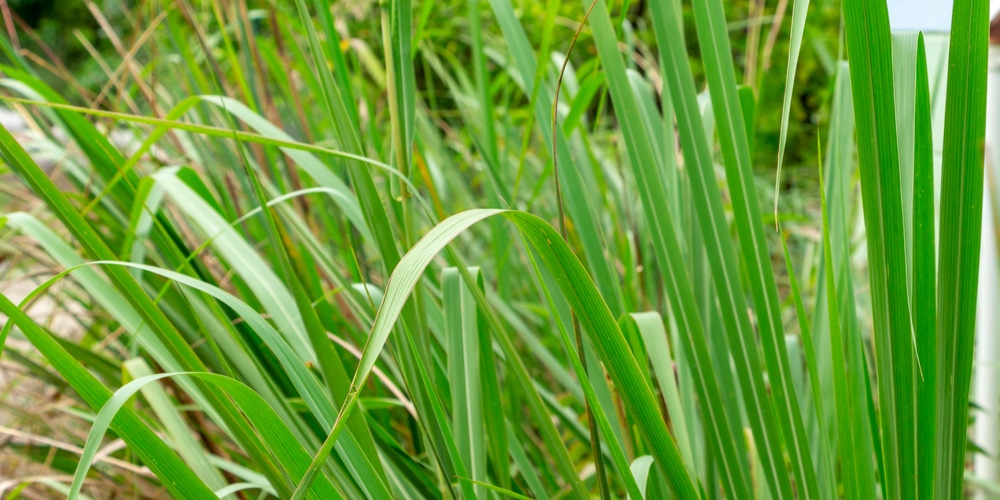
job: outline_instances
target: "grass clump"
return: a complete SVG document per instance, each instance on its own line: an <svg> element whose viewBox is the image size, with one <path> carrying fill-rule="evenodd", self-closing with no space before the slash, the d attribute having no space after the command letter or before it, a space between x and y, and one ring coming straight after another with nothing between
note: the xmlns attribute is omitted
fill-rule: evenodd
<svg viewBox="0 0 1000 500"><path fill-rule="evenodd" d="M41 269L47 280L20 303L2 296L4 355L69 396L59 410L86 421L87 436L73 439L76 460L62 461L42 484L73 497L105 490L150 497L161 487L174 497L383 498L503 497L790 498L957 498L963 491L981 214L988 2L957 2L950 48L941 183L935 187L928 46L921 34L891 34L885 3L844 0L845 60L833 62L818 193L801 187L771 204L770 181L755 168L756 124L765 117L781 122L777 163L797 141L788 139L795 70L808 29L808 0L792 3L785 99L780 112L759 105L758 56L734 62L733 35L721 0L649 3L648 12L589 0L569 12L583 20L573 54L562 54L561 5L548 1L540 19L528 19L509 0L437 4L392 0L366 6L371 15L358 20L328 2L148 2L118 11L133 24L125 40L92 8L117 51L99 91L70 79L56 92L15 38L2 40L4 103L21 112L34 132L29 139L0 129L0 157L25 188L8 189L29 203L4 217L3 237L26 255L17 269ZM83 307L84 335L69 339L29 318L26 307L45 294ZM93 460L109 438L125 443L112 454L119 465ZM56 159L53 171L39 167L40 158ZM760 48L740 39L744 54Z"/></svg>

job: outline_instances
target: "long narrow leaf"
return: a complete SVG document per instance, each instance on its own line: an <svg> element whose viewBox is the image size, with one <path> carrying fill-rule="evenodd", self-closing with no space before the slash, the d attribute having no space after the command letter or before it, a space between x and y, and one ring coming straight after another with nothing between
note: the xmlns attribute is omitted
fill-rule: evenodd
<svg viewBox="0 0 1000 500"><path fill-rule="evenodd" d="M856 119L862 195L867 236L874 328L880 425L883 454L884 492L889 497L912 498L916 495L916 441L914 377L914 349L907 286L904 228L895 114L891 39L887 7L884 3L848 0L844 2L845 34L851 66L851 77Z"/></svg>
<svg viewBox="0 0 1000 500"><path fill-rule="evenodd" d="M946 103L944 148L941 172L941 204L938 276L937 399L937 472L935 480L935 497L959 497L962 490L967 434L967 416L973 358L982 214L987 60L988 48L988 2L984 0L955 1L948 61L949 66Z"/></svg>

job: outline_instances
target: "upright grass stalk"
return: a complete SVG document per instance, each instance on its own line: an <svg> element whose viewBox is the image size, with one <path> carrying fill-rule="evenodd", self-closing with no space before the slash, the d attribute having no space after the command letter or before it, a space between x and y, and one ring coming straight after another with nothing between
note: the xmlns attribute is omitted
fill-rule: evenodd
<svg viewBox="0 0 1000 500"><path fill-rule="evenodd" d="M791 377L776 286L765 239L759 200L753 180L747 129L739 99L722 2L716 1L694 3L695 18L706 69L726 169L729 193L733 200L743 266L747 271L755 309L758 329L769 374L771 395L775 399L777 423L791 460L793 474L800 489L798 494L811 498L819 496L816 475L808 449L798 398ZM772 490L779 497L789 494L771 483Z"/></svg>
<svg viewBox="0 0 1000 500"><path fill-rule="evenodd" d="M905 248L893 87L891 41L886 4L847 0L844 5L846 41L851 64L852 89L854 96L862 190L868 246L878 389L880 405L879 418L883 454L884 494L890 497L913 498L916 494L916 442L914 376L914 346L907 288Z"/></svg>
<svg viewBox="0 0 1000 500"><path fill-rule="evenodd" d="M945 118L945 131L941 172L940 240L938 254L937 367L937 423L935 497L958 497L962 495L967 431L967 420L973 358L982 213L984 161L985 115L989 20L988 15L989 2L983 0L955 1L948 60L949 64Z"/></svg>
<svg viewBox="0 0 1000 500"><path fill-rule="evenodd" d="M918 364L917 395L917 435L922 438L917 442L918 464L918 495L924 499L934 499L934 481L937 464L936 449L939 430L937 426L937 387L938 371L937 340L937 269L935 258L934 152L931 125L931 105L924 38L919 36L916 54L914 171L913 175L912 260L913 278L911 295L914 331Z"/></svg>

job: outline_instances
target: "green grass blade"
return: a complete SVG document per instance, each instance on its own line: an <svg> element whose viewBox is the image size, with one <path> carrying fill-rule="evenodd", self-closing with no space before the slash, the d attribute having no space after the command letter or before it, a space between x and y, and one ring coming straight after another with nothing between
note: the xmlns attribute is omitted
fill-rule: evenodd
<svg viewBox="0 0 1000 500"><path fill-rule="evenodd" d="M393 163L405 176L409 176L412 153L411 131L412 125L406 117L412 116L414 89L412 85L412 55L409 49L409 12L410 8L408 0L381 0L379 4L386 80L385 84L388 95L390 122L390 138L395 159ZM404 199L408 196L405 184L399 184L399 198ZM401 37L400 28L405 29L407 36ZM410 70L407 75L402 65L408 65ZM407 15L400 19L401 11L406 11Z"/></svg>
<svg viewBox="0 0 1000 500"><path fill-rule="evenodd" d="M778 219L778 197L780 192L781 174L787 140L788 127L796 73L806 22L810 0L795 0L792 9L792 16L791 31L789 37L788 62L787 66L782 103L782 110L779 137L777 165L776 171L774 213L775 219Z"/></svg>
<svg viewBox="0 0 1000 500"><path fill-rule="evenodd" d="M339 195L333 199L366 240L371 238L356 198L349 188L325 165L312 154L305 151L282 147L283 152L291 158L319 184L337 191ZM227 113L231 114L261 135L269 138L293 142L293 138L277 126L271 123L242 103L222 96L194 96L177 105L168 116L180 116L187 107L201 101L217 106Z"/></svg>
<svg viewBox="0 0 1000 500"><path fill-rule="evenodd" d="M811 498L818 497L818 485L800 412L800 406L790 371L778 296L758 198L754 181L748 141L736 81L731 49L721 0L693 3L698 34L727 174L727 183L733 204L742 260L747 273L770 382L771 395L774 399L776 419L791 461L793 476L799 486L799 494ZM763 458L766 467L773 467L775 471L765 471L773 476L776 471L784 471L780 450L776 458L765 447L780 443L776 434L768 430L765 413L764 434L755 435L759 447L765 448ZM777 497L789 497L791 491L786 489L787 475L779 474L776 478L769 476L768 483ZM789 57L797 56L796 24L804 23L804 19L796 20L793 14L793 31ZM797 14L804 17L807 6L796 3ZM772 439L773 443L760 443L762 437ZM753 337L749 330L744 330L743 335ZM794 70L794 64L790 64L790 71Z"/></svg>
<svg viewBox="0 0 1000 500"><path fill-rule="evenodd" d="M942 165L938 297L937 377L938 429L936 456L938 460L935 490L937 498L961 497L966 450L968 405L973 358L983 193L986 83L988 47L988 2L984 0L955 1L952 17Z"/></svg>
<svg viewBox="0 0 1000 500"><path fill-rule="evenodd" d="M402 180L401 174L394 168L376 159L340 150L283 138L282 133L275 137L224 128L178 121L179 117L203 97L190 97L175 108L176 115L172 114L165 119L111 112L76 106L0 96L0 101L4 101L70 111L106 118L116 119L138 124L154 125L158 127L150 136L160 137L168 129L184 131L245 142L314 153L359 163ZM336 191L344 191L342 182L327 187ZM239 103L226 100L228 106L235 106L230 112L238 111ZM248 119L248 125L261 126L262 122ZM205 99L218 100L218 96ZM264 132L270 128L262 128ZM145 143L144 148L150 146ZM140 149L144 153L148 150Z"/></svg>
<svg viewBox="0 0 1000 500"><path fill-rule="evenodd" d="M512 452L507 430L507 420L501 395L500 376L489 320L484 314L480 313L476 316L480 323L477 327L480 364L480 390L482 395L488 456L495 481L502 487L509 488L512 480L510 469Z"/></svg>
<svg viewBox="0 0 1000 500"><path fill-rule="evenodd" d="M556 303L549 287L543 284L541 288L550 309L559 317L556 321L562 344L584 391L587 405L592 413L589 417L595 419L596 429L591 427L589 437L598 432L606 437L605 441L610 452L612 462L622 481L629 496L639 496L640 491L623 450L621 440L617 437L609 419L607 410L614 407L607 398L601 399L595 388L598 384L604 384L605 379L602 369L599 377L594 377L595 369L588 374L578 350L578 345L588 351L588 365L596 368L600 365L589 344L582 343L582 339L578 338L579 344L572 339L569 333L570 328L579 328L574 315L568 314L558 314ZM537 266L537 261L532 254L531 261L537 275L541 275L541 269ZM595 460L603 460L602 450L595 450ZM609 495L607 485L599 484L603 495ZM597 482L604 481L598 473Z"/></svg>
<svg viewBox="0 0 1000 500"><path fill-rule="evenodd" d="M447 267L442 273L442 304L445 317L445 333L448 340L449 381L452 398L452 421L457 448L462 459L466 465L470 480L486 482L486 436L484 432L483 399L479 384L481 371L479 322L475 301L457 269ZM478 283L482 282L481 272L472 268L471 273ZM483 497L487 491L479 485L476 489L476 497Z"/></svg>
<svg viewBox="0 0 1000 500"><path fill-rule="evenodd" d="M459 478L460 480L467 481L477 486L480 486L484 488L497 493L506 497L513 498L519 500L531 500L531 497L525 496L510 490L499 487L486 483L465 478Z"/></svg>
<svg viewBox="0 0 1000 500"><path fill-rule="evenodd" d="M517 226L553 275L576 313L621 396L626 409L635 422L660 467L664 470L675 493L684 498L695 498L697 490L687 472L673 438L668 433L649 387L644 379L618 326L590 277L567 245L553 242L559 235L551 226L534 216L520 212L508 212L504 215Z"/></svg>
<svg viewBox="0 0 1000 500"><path fill-rule="evenodd" d="M350 77L342 48L340 35L334 25L330 0L314 0L313 3L315 11L320 20L327 44L327 52L333 60L333 73L337 80L337 88L342 94L345 102L355 102L354 90L350 84ZM350 116L351 122L357 124L359 120L356 107L346 105L345 110Z"/></svg>
<svg viewBox="0 0 1000 500"><path fill-rule="evenodd" d="M696 463L694 459L687 420L683 410L675 374L674 359L669 346L667 333L661 316L654 312L628 314L628 321L637 329L643 340L667 409L668 416L672 425L673 434L690 473L694 477L694 467ZM623 331L627 328L623 325Z"/></svg>
<svg viewBox="0 0 1000 500"><path fill-rule="evenodd" d="M844 4L845 34L850 61L861 175L861 187L867 237L876 357L880 428L883 453L884 492L889 497L914 498L916 494L916 441L914 377L914 350L909 308L899 164L894 94L891 37L887 8L884 3L853 0L846 0Z"/></svg>
<svg viewBox="0 0 1000 500"><path fill-rule="evenodd" d="M171 493L183 498L209 498L213 496L212 490L158 437L130 410L125 410L110 422L111 426L157 475ZM16 324L35 347L47 358L49 362L91 407L96 410L103 406L112 396L111 392L55 341L53 337L36 324L22 311L4 295L0 294L0 310Z"/></svg>
<svg viewBox="0 0 1000 500"><path fill-rule="evenodd" d="M794 269L785 238L782 238L782 247L790 286L790 290L800 328L800 336L802 343L811 392L811 401L813 405L817 422L819 426L819 455L820 479L819 498L826 500L834 498L833 486L835 482L831 464L833 457L829 440L822 423L826 413L824 402L824 394L820 386L820 375L816 347L813 340L813 336Z"/></svg>
<svg viewBox="0 0 1000 500"><path fill-rule="evenodd" d="M641 498L646 498L648 480L652 470L652 465L654 464L654 460L650 455L645 455L635 459L631 465L631 469L633 474L636 478L639 487L643 495Z"/></svg>
<svg viewBox="0 0 1000 500"><path fill-rule="evenodd" d="M185 422L179 409L174 404L165 390L160 385L152 384L144 387L142 393L172 442L179 456L202 478L206 485L217 491L226 486L225 480L218 469L211 464L208 454L197 441L197 433ZM125 361L121 366L132 379L153 375L153 370L143 358L133 358ZM90 464L90 460L83 460L80 465Z"/></svg>
<svg viewBox="0 0 1000 500"><path fill-rule="evenodd" d="M91 162L96 173L105 181L112 179L118 172L118 167L123 164L124 160L118 150L112 146L105 134L100 133L94 125L78 114L68 110L57 110L56 114L70 135L76 142ZM8 77L29 88L46 101L55 104L69 104L41 80L28 75L20 71L9 68L2 68L4 74ZM126 178L126 183L118 186L111 194L115 200L122 201L127 200L138 181L137 176L133 173Z"/></svg>
<svg viewBox="0 0 1000 500"><path fill-rule="evenodd" d="M916 57L915 140L913 183L913 256L912 310L919 372L917 383L917 434L922 439L917 442L918 464L918 493L921 499L934 499L934 482L936 463L935 449L938 429L936 424L937 374L937 291L935 220L934 152L932 126L931 103L924 39L922 35L918 38Z"/></svg>
<svg viewBox="0 0 1000 500"><path fill-rule="evenodd" d="M84 458L74 477L74 487L85 478L87 466L95 453L109 424L123 409L123 405L137 392L149 384L170 377L191 377L203 380L224 390L234 399L247 417L264 436L272 451L289 468L285 471L293 478L302 474L308 463L308 456L300 446L296 446L295 438L281 420L260 396L251 389L238 381L221 375L208 373L186 373L180 372L149 375L133 380L116 391L101 408L89 433L82 458ZM315 484L311 493L313 498L343 498L330 482L321 481Z"/></svg>
<svg viewBox="0 0 1000 500"><path fill-rule="evenodd" d="M913 276L914 270L912 260L915 242L913 238L913 212L915 208L913 202L914 180L915 120L917 64L917 49L919 32L897 32L892 34L892 56L896 127L897 132L902 209L908 289L912 295Z"/></svg>
<svg viewBox="0 0 1000 500"><path fill-rule="evenodd" d="M173 374L158 374L141 377L126 384L114 393L100 409L89 432L67 496L68 500L76 500L80 493L81 488L105 434L115 416L119 413L125 404L141 389L148 384L167 377Z"/></svg>
<svg viewBox="0 0 1000 500"><path fill-rule="evenodd" d="M500 180L498 171L500 155L498 150L496 124L486 68L487 57L484 50L483 33L483 28L480 9L480 2L473 0L466 1L469 15L469 21L472 37L472 62L481 115L480 123L482 127L482 138L479 142L482 146L483 152L488 168L494 171L494 180ZM501 184L497 186L498 193L502 194L510 202L509 193L506 186Z"/></svg>
<svg viewBox="0 0 1000 500"><path fill-rule="evenodd" d="M826 300L828 309L827 316L831 338L831 354L837 431L841 460L843 489L846 498L865 498L874 494L874 484L868 480L872 455L865 453L865 446L858 442L864 440L854 430L865 426L867 422L858 407L859 394L852 394L853 381L860 378L859 370L850 354L849 339L845 342L844 333L850 334L850 330L845 331L842 327L834 268L831 242L826 198L821 187L821 198L823 217L823 243L824 251L823 268Z"/></svg>
<svg viewBox="0 0 1000 500"><path fill-rule="evenodd" d="M521 443L517 438L511 427L508 427L508 440L510 444L511 458L520 470L528 489L535 498L547 500L549 497L541 480L531 464Z"/></svg>
<svg viewBox="0 0 1000 500"><path fill-rule="evenodd" d="M239 235L215 209L184 182L181 169L165 168L155 173L153 177L175 203L204 234L212 236L211 245L220 256L228 262L235 273L241 277L270 316L278 331L286 335L286 339L302 362L316 362L315 354L293 297L278 276L248 242Z"/></svg>
<svg viewBox="0 0 1000 500"><path fill-rule="evenodd" d="M828 317L831 313L825 275L825 260L831 260L838 313L841 339L845 336L860 338L861 333L852 266L852 217L856 203L851 195L854 191L855 123L850 78L850 69L846 61L840 61L836 74L827 152L824 161L824 196L827 203L827 230L831 236L831 252L823 251L816 296L817 304L814 326L814 340L821 394L836 394L835 383L845 383L837 379L840 368L832 364L833 334ZM827 435L831 443L837 443L838 415L831 404L826 414L820 417L820 431ZM855 427L862 457L871 457L874 453L870 426ZM875 488L875 476L868 468L859 470L864 475L857 476L862 494L871 495ZM851 450L842 448L837 449L839 455L827 457L827 467L836 468L836 460Z"/></svg>
<svg viewBox="0 0 1000 500"><path fill-rule="evenodd" d="M744 122L745 132L748 139L748 147L751 155L754 150L755 136L755 121L758 110L758 105L753 88L742 85L738 87L738 97Z"/></svg>

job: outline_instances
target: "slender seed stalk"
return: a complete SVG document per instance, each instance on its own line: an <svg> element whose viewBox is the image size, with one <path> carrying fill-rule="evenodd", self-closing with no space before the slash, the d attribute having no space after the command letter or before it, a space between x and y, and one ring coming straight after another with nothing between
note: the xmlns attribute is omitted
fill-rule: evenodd
<svg viewBox="0 0 1000 500"><path fill-rule="evenodd" d="M556 149L558 129L558 106L561 87L570 56L582 30L597 0L594 0L575 32L560 71L555 90L552 111L552 149L551 154L552 158L558 211L559 232L564 241L568 243L568 237L558 165L558 155ZM611 500L610 489L601 451L601 438L589 402L585 401L585 409L591 441L591 446L602 500ZM585 372L589 377L589 370L586 359L579 322L574 311L572 313L575 340L578 355ZM614 439L614 436L608 436L607 439Z"/></svg>

